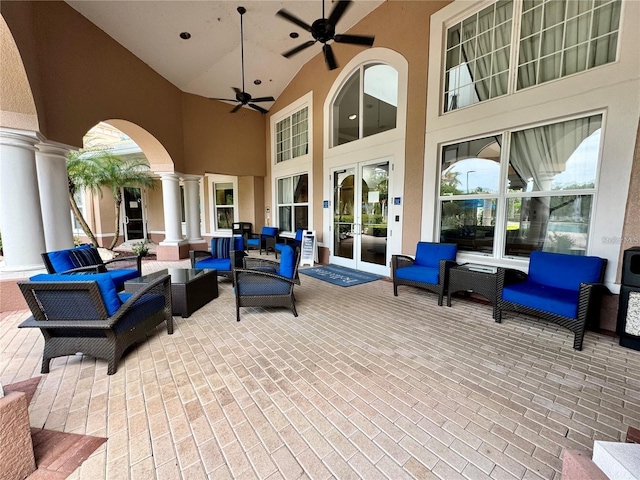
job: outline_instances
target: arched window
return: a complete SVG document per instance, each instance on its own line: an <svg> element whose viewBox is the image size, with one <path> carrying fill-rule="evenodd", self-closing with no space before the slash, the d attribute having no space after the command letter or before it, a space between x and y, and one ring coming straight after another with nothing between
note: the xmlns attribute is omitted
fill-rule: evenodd
<svg viewBox="0 0 640 480"><path fill-rule="evenodd" d="M359 67L344 84L336 96L332 107L332 147L396 128L397 120L398 94L398 71L389 65L378 63L371 63Z"/></svg>

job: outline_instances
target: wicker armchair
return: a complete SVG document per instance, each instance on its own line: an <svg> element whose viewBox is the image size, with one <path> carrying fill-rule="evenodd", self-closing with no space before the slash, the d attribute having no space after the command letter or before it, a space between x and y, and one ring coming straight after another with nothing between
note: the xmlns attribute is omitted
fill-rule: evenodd
<svg viewBox="0 0 640 480"><path fill-rule="evenodd" d="M581 351L586 327L598 328L601 298L603 293L608 291L603 283L607 260L599 257L579 256L538 251L531 252L528 274L513 269L499 268L497 282L497 304L495 322L501 323L504 311L514 311L532 315L557 324L574 332L573 349Z"/></svg>
<svg viewBox="0 0 640 480"><path fill-rule="evenodd" d="M108 361L108 376L117 372L117 365L123 353L130 345L145 338L149 332L164 321L169 334L173 334L173 326L170 275L164 275L134 294L117 294L113 282L107 274L83 275L41 275L33 276L31 281L17 283L33 315L18 327L23 328L40 328L45 341L41 373L49 373L50 359L62 356L74 355L78 352Z"/></svg>
<svg viewBox="0 0 640 480"><path fill-rule="evenodd" d="M232 237L215 237L211 239L210 246L210 251L192 250L190 252L191 267L199 269L216 269L219 276L223 276L231 279L233 278L232 269L242 267L242 259L247 255L244 251L244 240L243 236L234 236Z"/></svg>
<svg viewBox="0 0 640 480"><path fill-rule="evenodd" d="M264 250L267 255L270 249L275 252L275 247L278 235L278 228L275 227L263 226L261 232L262 233L252 233L247 240L247 249L258 249L261 256L264 248Z"/></svg>
<svg viewBox="0 0 640 480"><path fill-rule="evenodd" d="M295 297L293 291L294 285L299 285L298 267L300 260L300 249L293 250L290 246L285 245L281 250L281 262L277 262L250 257L244 257L244 269L233 269L235 289L237 321L240 321L240 307L260 306L264 307L283 306L289 308L295 317L298 316L295 306Z"/></svg>
<svg viewBox="0 0 640 480"><path fill-rule="evenodd" d="M457 245L426 242L418 242L415 259L405 255L392 255L392 274L394 289L394 296L398 296L398 285L404 285L425 289L438 293L438 305L442 306L444 296L448 282L449 269L456 264Z"/></svg>

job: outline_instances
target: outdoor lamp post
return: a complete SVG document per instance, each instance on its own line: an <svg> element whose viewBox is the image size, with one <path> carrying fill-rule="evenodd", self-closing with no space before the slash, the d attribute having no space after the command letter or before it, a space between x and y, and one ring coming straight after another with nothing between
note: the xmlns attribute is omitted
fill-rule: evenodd
<svg viewBox="0 0 640 480"><path fill-rule="evenodd" d="M469 174L471 173L475 173L476 171L471 170L466 172L466 193L469 194Z"/></svg>

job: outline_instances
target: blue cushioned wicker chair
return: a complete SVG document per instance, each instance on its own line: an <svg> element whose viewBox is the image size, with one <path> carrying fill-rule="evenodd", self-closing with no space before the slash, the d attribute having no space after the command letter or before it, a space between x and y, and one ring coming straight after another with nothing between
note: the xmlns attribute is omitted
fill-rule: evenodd
<svg viewBox="0 0 640 480"><path fill-rule="evenodd" d="M244 269L234 269L234 275L237 321L240 321L240 307L259 306L264 307L281 306L288 307L296 317L295 298L293 292L294 285L300 284L298 273L298 265L300 261L300 249L293 249L287 245L282 246L280 263L276 262L249 257L244 258Z"/></svg>
<svg viewBox="0 0 640 480"><path fill-rule="evenodd" d="M274 247L276 259L278 258L278 255L281 250L283 245L288 245L294 249L297 248L301 248L302 241L304 229L297 229L296 233L294 238L282 237L278 238L283 242L276 243Z"/></svg>
<svg viewBox="0 0 640 480"><path fill-rule="evenodd" d="M244 251L244 237L239 235L231 237L220 237L212 238L210 242L210 251L198 251L194 250L190 251L191 268L202 269L216 269L218 276L223 276L231 279L233 268L243 267L242 258L247 255Z"/></svg>
<svg viewBox="0 0 640 480"><path fill-rule="evenodd" d="M96 248L90 245L83 245L72 249L67 249L43 253L41 255L46 268L49 274L60 273L70 274L85 273L108 273L112 278L118 291L123 290L125 281L141 276L141 257L135 256L117 257L111 260L105 261L102 260Z"/></svg>
<svg viewBox="0 0 640 480"><path fill-rule="evenodd" d="M405 255L392 255L392 273L394 288L394 296L398 295L397 287L401 284L430 290L438 294L438 305L442 306L448 280L448 275L450 267L456 264L455 260L457 253L457 244L422 242L417 243L415 259Z"/></svg>
<svg viewBox="0 0 640 480"><path fill-rule="evenodd" d="M599 323L600 304L602 293L607 291L603 283L607 259L590 256L580 256L537 251L532 251L530 258L528 274L513 269L499 268L496 317L496 322L501 323L503 311L515 311L536 316L558 324L574 332L574 349L581 350L585 331L587 325L597 328Z"/></svg>
<svg viewBox="0 0 640 480"><path fill-rule="evenodd" d="M20 328L39 328L45 340L41 373L49 373L50 359L62 356L74 355L78 352L108 361L108 375L116 373L118 362L125 350L135 342L142 340L162 322L166 322L168 334L173 334L173 325L170 275L164 275L134 294L118 293L110 275L106 273L80 275L46 274L36 275L26 282L17 282L33 316L21 324Z"/></svg>
<svg viewBox="0 0 640 480"><path fill-rule="evenodd" d="M263 249L268 254L269 250L275 251L276 240L278 235L278 228L274 227L263 226L260 234L252 233L250 237L247 240L247 249L259 249L259 253L262 254Z"/></svg>

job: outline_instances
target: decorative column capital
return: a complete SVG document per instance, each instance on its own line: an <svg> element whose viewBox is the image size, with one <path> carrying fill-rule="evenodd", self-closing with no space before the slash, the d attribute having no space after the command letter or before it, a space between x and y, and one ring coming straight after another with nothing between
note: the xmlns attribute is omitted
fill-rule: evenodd
<svg viewBox="0 0 640 480"><path fill-rule="evenodd" d="M192 182L199 183L202 178L202 176L196 175L182 175L181 179L182 177L183 182Z"/></svg>
<svg viewBox="0 0 640 480"><path fill-rule="evenodd" d="M60 145L57 145L49 143L40 143L36 145L37 152L44 155L64 158L66 161L66 156L71 150L71 148Z"/></svg>
<svg viewBox="0 0 640 480"><path fill-rule="evenodd" d="M32 151L36 150L35 146L41 141L41 137L37 132L2 128L0 128L0 145L26 149Z"/></svg>
<svg viewBox="0 0 640 480"><path fill-rule="evenodd" d="M180 178L179 174L172 172L159 172L159 175L162 181L172 182L176 182L179 183L180 179Z"/></svg>

